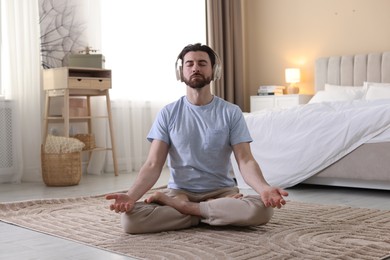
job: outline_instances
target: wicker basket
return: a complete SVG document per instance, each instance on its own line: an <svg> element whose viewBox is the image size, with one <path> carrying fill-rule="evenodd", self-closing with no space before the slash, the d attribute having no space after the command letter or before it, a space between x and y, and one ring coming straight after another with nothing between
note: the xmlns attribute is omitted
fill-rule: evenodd
<svg viewBox="0 0 390 260"><path fill-rule="evenodd" d="M82 173L81 156L81 152L65 153L57 154L47 153L46 154L42 148L41 156L42 170L42 174L44 183L48 186L67 186L78 185L81 179Z"/></svg>
<svg viewBox="0 0 390 260"><path fill-rule="evenodd" d="M90 150L96 148L95 142L95 138L94 134L77 134L73 137L79 140L85 144L83 150Z"/></svg>

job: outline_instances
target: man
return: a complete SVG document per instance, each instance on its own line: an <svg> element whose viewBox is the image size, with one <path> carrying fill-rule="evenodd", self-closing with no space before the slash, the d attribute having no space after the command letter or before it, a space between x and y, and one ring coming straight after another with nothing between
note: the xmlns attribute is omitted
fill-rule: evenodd
<svg viewBox="0 0 390 260"><path fill-rule="evenodd" d="M247 226L266 224L271 218L275 207L280 208L286 203L283 196L288 196L287 192L277 187L271 187L264 178L259 166L252 155L249 143L252 141L240 108L211 94L210 82L219 78L221 67L217 54L206 45L195 44L186 46L178 56L177 77L187 85L186 95L161 109L147 137L151 144L149 154L134 183L127 193L110 194L105 197L109 200L115 200L110 206L111 210L122 213L122 224L125 232L133 234L182 229L197 225L202 222L211 225L224 225ZM230 157L233 152L245 181L260 195L242 196L229 173ZM170 178L167 189L161 192L157 191L143 201L138 201L157 181L167 158L170 169Z"/></svg>

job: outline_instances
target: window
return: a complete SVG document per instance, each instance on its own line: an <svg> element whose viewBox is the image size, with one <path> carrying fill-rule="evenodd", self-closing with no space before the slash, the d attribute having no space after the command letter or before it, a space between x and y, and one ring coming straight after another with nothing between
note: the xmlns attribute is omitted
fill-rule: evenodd
<svg viewBox="0 0 390 260"><path fill-rule="evenodd" d="M113 75L113 88L110 93L112 98L123 98L135 100L147 100L152 101L173 100L185 94L185 86L176 80L174 65L178 54L185 45L192 43L206 43L206 24L205 1L195 0L171 0L167 1L155 0L129 1L129 0L114 1L102 0L102 53L106 58L106 68L112 69Z"/></svg>

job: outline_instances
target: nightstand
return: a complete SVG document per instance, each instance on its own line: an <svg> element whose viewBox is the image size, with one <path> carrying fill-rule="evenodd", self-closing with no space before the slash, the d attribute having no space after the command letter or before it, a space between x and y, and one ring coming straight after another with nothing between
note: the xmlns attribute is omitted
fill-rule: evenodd
<svg viewBox="0 0 390 260"><path fill-rule="evenodd" d="M250 99L250 112L253 112L261 110L267 108L287 108L302 104L305 104L309 102L309 101L312 97L312 95L300 94L294 94L290 95L265 95L251 96Z"/></svg>

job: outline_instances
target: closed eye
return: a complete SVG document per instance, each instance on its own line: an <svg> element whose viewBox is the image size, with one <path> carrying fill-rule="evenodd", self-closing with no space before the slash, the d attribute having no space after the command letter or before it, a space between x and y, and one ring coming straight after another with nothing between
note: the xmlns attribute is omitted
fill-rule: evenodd
<svg viewBox="0 0 390 260"><path fill-rule="evenodd" d="M202 60L198 61L198 66L203 67L207 66L208 64L209 63L205 60ZM194 61L186 61L185 64L186 67L193 67L195 63Z"/></svg>

